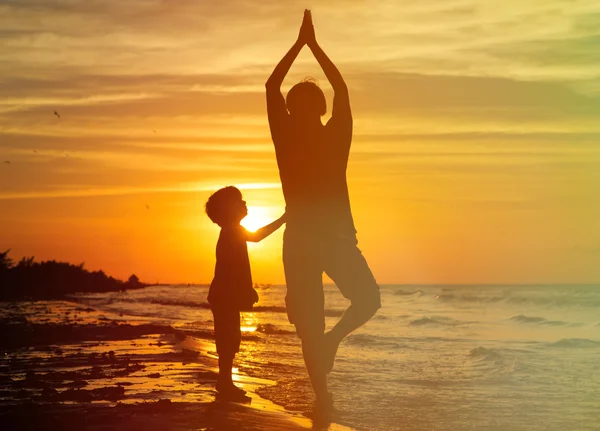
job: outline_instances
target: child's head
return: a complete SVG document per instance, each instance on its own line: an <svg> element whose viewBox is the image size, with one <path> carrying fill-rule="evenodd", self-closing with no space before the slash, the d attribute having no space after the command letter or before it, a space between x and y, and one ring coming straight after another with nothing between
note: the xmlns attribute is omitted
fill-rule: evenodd
<svg viewBox="0 0 600 431"><path fill-rule="evenodd" d="M246 203L242 198L240 190L233 186L229 186L219 190L211 195L205 205L205 209L207 214L212 221L222 227L226 225L235 224L239 223L248 213Z"/></svg>
<svg viewBox="0 0 600 431"><path fill-rule="evenodd" d="M312 78L306 78L305 80L293 86L288 93L286 97L286 105L291 116L304 118L309 117L317 117L319 118L325 114L327 109L326 104L326 100L323 92Z"/></svg>

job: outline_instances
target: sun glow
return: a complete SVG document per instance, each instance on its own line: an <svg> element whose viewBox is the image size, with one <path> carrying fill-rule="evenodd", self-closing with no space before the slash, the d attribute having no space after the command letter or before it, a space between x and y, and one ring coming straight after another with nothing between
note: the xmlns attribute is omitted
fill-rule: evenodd
<svg viewBox="0 0 600 431"><path fill-rule="evenodd" d="M271 212L269 207L255 206L248 206L248 215L242 220L241 225L247 229L253 232L275 220L275 218L270 215Z"/></svg>

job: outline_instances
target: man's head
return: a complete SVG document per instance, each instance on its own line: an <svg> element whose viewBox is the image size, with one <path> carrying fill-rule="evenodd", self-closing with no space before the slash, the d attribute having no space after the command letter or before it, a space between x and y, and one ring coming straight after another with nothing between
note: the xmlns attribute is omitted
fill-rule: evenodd
<svg viewBox="0 0 600 431"><path fill-rule="evenodd" d="M319 118L325 114L327 109L326 104L326 100L323 92L312 78L308 78L293 86L288 93L286 99L287 108L291 116L302 118L308 118L315 117Z"/></svg>
<svg viewBox="0 0 600 431"><path fill-rule="evenodd" d="M246 203L242 198L240 190L233 186L229 186L219 190L211 195L205 205L206 212L210 219L221 227L232 224L239 223L248 213Z"/></svg>

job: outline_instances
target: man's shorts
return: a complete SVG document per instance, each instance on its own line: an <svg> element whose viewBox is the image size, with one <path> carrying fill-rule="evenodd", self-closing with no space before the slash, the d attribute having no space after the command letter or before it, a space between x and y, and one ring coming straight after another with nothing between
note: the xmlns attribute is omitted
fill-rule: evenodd
<svg viewBox="0 0 600 431"><path fill-rule="evenodd" d="M217 306L212 305L212 310L214 318L214 323L215 341L217 353L221 356L232 356L239 351L241 340L240 313L237 309L229 307Z"/></svg>
<svg viewBox="0 0 600 431"><path fill-rule="evenodd" d="M356 237L331 237L325 238L286 229L283 244L283 261L287 287L286 304L289 322L296 326L297 332L301 339L305 333L322 334L325 330L324 294L322 277L323 271L333 280L344 297L348 299L356 306L372 306L376 309L381 307L379 287L364 257L358 248Z"/></svg>

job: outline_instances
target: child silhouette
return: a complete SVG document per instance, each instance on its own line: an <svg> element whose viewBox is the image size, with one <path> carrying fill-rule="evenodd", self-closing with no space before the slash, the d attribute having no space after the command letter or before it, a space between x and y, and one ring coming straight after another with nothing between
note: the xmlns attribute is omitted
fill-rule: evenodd
<svg viewBox="0 0 600 431"><path fill-rule="evenodd" d="M256 242L261 241L279 228L285 221L285 215L254 232L250 232L240 225L241 220L248 214L246 203L242 198L241 191L232 185L219 190L210 196L205 206L208 217L221 228L216 248L216 261L214 277L209 290L208 299L214 318L215 341L219 365L219 375L216 387L219 394L227 398L236 399L244 398L245 391L235 386L232 380L232 366L235 355L239 350L241 340L240 319L240 311L251 310L254 303L258 302L258 294L253 288L247 245L247 241Z"/></svg>

